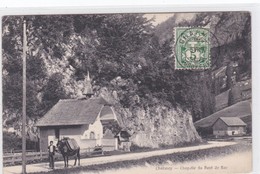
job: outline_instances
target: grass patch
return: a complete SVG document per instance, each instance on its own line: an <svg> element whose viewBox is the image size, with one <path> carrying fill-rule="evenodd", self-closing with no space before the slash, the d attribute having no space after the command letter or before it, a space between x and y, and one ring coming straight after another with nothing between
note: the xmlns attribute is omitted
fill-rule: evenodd
<svg viewBox="0 0 260 174"><path fill-rule="evenodd" d="M156 148L146 147L141 147L135 144L132 144L130 148L130 151L133 152L145 152L154 150Z"/></svg>

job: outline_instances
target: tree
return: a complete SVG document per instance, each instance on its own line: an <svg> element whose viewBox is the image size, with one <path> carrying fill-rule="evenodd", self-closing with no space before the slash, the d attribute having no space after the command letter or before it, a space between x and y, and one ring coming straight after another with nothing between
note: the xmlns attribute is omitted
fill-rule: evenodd
<svg viewBox="0 0 260 174"><path fill-rule="evenodd" d="M226 70L226 74L227 78L226 83L226 85L227 83L226 88L229 89L233 86L232 75L233 77L233 69L231 64L229 63L227 66Z"/></svg>
<svg viewBox="0 0 260 174"><path fill-rule="evenodd" d="M94 87L98 90L104 87L117 92L120 104L127 108L136 105L150 105L162 104L171 107L181 106L193 113L194 121L207 116L214 111L214 99L213 88L215 82L215 94L218 94L217 81L212 80L211 71L175 71L174 66L174 37L172 31L176 24L186 26L205 26L210 23L211 38L216 38L211 44L212 61L217 63L212 66L213 70L222 67L235 58L241 68L240 73L251 73L250 27L251 21L249 13L222 13L197 13L191 21L177 21L178 15L174 16L165 24L154 28L150 20L146 19L142 14L80 15L24 16L3 16L3 31L2 35L3 45L3 106L5 117L10 117L15 114L19 115L21 108L22 84L21 80L22 72L22 22L25 17L27 21L28 48L27 57L27 89L30 94L27 98L29 104L27 109L29 118L35 119L43 115L60 99L76 95L78 81L83 79L88 70L93 78ZM112 82L116 79L121 79L121 84ZM141 102L134 102L137 95ZM237 50L242 50L240 54Z"/></svg>
<svg viewBox="0 0 260 174"><path fill-rule="evenodd" d="M62 83L63 77L63 75L59 73L54 73L56 74L51 75L51 77L49 78L47 83L43 90L43 94L42 98L43 102L44 110L47 111L55 104L61 99L67 98L67 96Z"/></svg>

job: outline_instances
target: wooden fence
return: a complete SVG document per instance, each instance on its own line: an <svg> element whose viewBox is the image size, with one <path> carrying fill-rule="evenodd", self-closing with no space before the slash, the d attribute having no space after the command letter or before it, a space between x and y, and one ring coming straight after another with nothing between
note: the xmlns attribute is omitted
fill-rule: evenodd
<svg viewBox="0 0 260 174"><path fill-rule="evenodd" d="M12 154L5 154L3 157L3 161L4 165L10 165L10 164L12 165L22 162L22 154L20 153L14 153ZM26 160L29 162L37 160L38 161L42 161L48 159L48 152L28 152L30 153L26 153Z"/></svg>
<svg viewBox="0 0 260 174"><path fill-rule="evenodd" d="M5 150L4 148L3 153L4 155L8 155L22 153L22 150L13 150L15 149L9 150ZM38 152L36 150L26 150L26 153Z"/></svg>
<svg viewBox="0 0 260 174"><path fill-rule="evenodd" d="M4 166L11 165L20 164L22 161L22 153L5 153L3 156L3 162ZM26 154L26 159L27 163L31 163L36 161L40 162L42 161L46 161L48 158L48 152L37 152L27 151ZM85 149L81 149L81 157L82 155L84 156L88 155L91 156L91 154L94 150L94 148L87 148ZM103 151L111 151L115 150L113 146L104 146L102 147ZM62 159L62 155L60 153L56 153L55 156L56 159Z"/></svg>

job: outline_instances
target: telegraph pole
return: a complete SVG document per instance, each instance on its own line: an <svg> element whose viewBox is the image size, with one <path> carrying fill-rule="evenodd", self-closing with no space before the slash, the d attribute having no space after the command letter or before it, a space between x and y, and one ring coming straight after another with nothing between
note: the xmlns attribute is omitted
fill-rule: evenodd
<svg viewBox="0 0 260 174"><path fill-rule="evenodd" d="M26 174L26 133L25 129L26 125L26 56L27 46L26 29L26 21L24 18L23 23L23 94L22 111L22 173L25 174Z"/></svg>

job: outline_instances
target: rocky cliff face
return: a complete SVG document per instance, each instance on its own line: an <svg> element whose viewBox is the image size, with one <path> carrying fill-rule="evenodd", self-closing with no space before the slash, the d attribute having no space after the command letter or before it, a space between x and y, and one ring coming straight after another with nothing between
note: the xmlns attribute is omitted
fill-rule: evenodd
<svg viewBox="0 0 260 174"><path fill-rule="evenodd" d="M118 117L121 117L124 126L133 130L134 132L133 136L131 137L131 141L135 144L141 147L157 147L167 145L179 145L189 143L197 142L201 141L201 139L196 131L192 121L192 117L190 113L184 111L179 108L175 109L164 107L166 106L158 106L143 108L139 107L130 109L128 108L115 108L118 113Z"/></svg>
<svg viewBox="0 0 260 174"><path fill-rule="evenodd" d="M133 134L131 138L131 142L138 146L143 147L150 147L154 148L167 145L175 145L175 146L197 142L201 142L201 138L198 134L193 124L192 115L187 111L182 110L180 107L174 108L170 108L163 105L148 106L146 107L137 106L129 108L124 108L113 99L113 96L117 96L115 90L111 93L106 89L102 88L101 91L100 96L113 103L115 111L117 114L118 120L120 127L124 127L132 130Z"/></svg>

